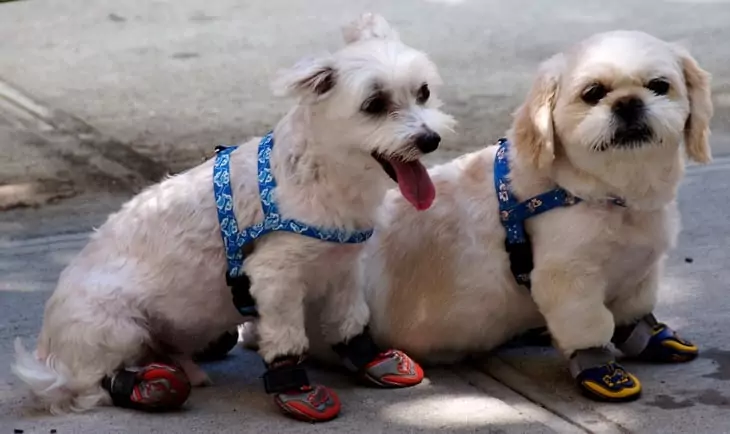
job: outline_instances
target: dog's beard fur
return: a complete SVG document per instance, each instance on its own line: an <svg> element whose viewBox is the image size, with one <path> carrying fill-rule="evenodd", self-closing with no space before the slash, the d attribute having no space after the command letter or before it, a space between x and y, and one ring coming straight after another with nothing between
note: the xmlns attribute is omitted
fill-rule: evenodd
<svg viewBox="0 0 730 434"><path fill-rule="evenodd" d="M677 144L681 142L688 109L682 102L670 100L652 95L647 91L638 88L630 95L641 100L645 104L642 118L633 123L628 125L613 113L608 102L588 109L584 113L583 117L576 126L573 135L582 147L595 152L603 152L613 150L620 151L636 149L647 147Z"/></svg>

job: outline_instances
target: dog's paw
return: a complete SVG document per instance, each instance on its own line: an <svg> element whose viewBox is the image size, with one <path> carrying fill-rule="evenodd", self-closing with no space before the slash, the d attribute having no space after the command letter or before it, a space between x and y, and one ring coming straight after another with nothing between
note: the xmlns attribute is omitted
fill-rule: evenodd
<svg viewBox="0 0 730 434"><path fill-rule="evenodd" d="M259 347L259 338L256 325L254 322L248 322L239 326L240 343L243 348L254 351L258 351Z"/></svg>
<svg viewBox="0 0 730 434"><path fill-rule="evenodd" d="M201 387L214 385L212 381L204 370L189 358L176 360L187 376L192 387Z"/></svg>

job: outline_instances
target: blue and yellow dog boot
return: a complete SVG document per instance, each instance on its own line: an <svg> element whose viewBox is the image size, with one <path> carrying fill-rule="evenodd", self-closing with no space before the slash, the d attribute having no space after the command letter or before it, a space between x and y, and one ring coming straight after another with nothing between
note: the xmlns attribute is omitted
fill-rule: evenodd
<svg viewBox="0 0 730 434"><path fill-rule="evenodd" d="M656 363L684 363L695 359L699 353L698 347L692 343L679 337L676 332L666 325L657 321L653 314L649 314L632 324L625 326L617 327L612 340L616 346L627 358Z"/></svg>
<svg viewBox="0 0 730 434"><path fill-rule="evenodd" d="M607 348L591 348L575 351L570 359L570 370L578 386L585 396L596 401L611 402L624 402L633 401L641 396L641 384L637 378L625 370L622 366L615 362L613 355Z"/></svg>

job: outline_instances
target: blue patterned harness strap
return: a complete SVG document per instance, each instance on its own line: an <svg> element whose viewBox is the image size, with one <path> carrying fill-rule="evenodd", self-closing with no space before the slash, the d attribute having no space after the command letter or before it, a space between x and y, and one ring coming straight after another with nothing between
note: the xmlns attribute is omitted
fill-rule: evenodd
<svg viewBox="0 0 730 434"><path fill-rule="evenodd" d="M508 151L510 143L507 139L503 138L496 143L499 147L495 156L494 169L494 183L499 204L500 220L506 231L505 248L509 255L511 271L519 284L531 288L530 273L534 267L531 242L525 228L525 222L528 218L533 217L555 208L575 205L583 200L560 188L556 188L521 202L515 197L510 185ZM624 200L612 197L611 202L616 205L625 207Z"/></svg>
<svg viewBox="0 0 730 434"><path fill-rule="evenodd" d="M285 219L281 215L273 193L277 185L270 166L270 158L274 143L273 132L270 132L260 140L257 159L259 191L264 220L241 230L235 216L230 171L230 159L237 146L220 146L216 148L216 155L213 170L213 187L219 224L228 266L227 281L234 294L234 302L241 313L246 316L256 316L255 302L248 291L250 284L243 270L244 256L242 247L269 233L279 231L289 232L325 241L346 244L363 243L372 236L373 230L345 231L338 228L320 228L292 219Z"/></svg>

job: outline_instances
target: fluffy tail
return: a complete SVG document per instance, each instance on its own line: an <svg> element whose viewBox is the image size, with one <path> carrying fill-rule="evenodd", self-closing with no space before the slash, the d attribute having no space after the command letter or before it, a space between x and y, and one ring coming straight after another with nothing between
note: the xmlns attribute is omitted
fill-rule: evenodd
<svg viewBox="0 0 730 434"><path fill-rule="evenodd" d="M26 350L22 343L20 338L16 338L15 343L16 360L11 369L14 374L30 387L31 391L52 414L61 414L69 412L81 412L97 405L104 400L107 396L98 382L81 384L73 378L70 370L51 353L43 362L36 355Z"/></svg>

